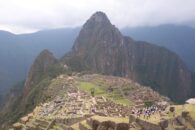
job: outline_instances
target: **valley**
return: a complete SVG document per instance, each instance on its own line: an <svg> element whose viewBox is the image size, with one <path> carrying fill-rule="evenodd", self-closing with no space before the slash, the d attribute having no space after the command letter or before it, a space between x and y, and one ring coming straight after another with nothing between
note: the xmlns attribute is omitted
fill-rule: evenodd
<svg viewBox="0 0 195 130"><path fill-rule="evenodd" d="M0 129L5 130L195 130L195 105L193 97L194 88L193 75L185 64L177 54L165 48L147 42L134 40L130 37L124 36L116 26L112 24L107 16L104 12L98 11L91 16L84 24L79 33L71 49L68 53L64 50L64 56L60 58L56 58L53 52L47 49L42 50L36 58L30 68L25 81L18 84L12 88L6 96L5 102L2 106L0 113ZM59 54L64 49L60 47ZM186 102L187 99L191 98L190 102Z"/></svg>

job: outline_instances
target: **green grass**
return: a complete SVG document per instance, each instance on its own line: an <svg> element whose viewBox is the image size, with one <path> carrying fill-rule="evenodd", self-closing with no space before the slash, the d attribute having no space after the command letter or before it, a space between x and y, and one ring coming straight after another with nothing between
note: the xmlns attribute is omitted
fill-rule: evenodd
<svg viewBox="0 0 195 130"><path fill-rule="evenodd" d="M194 121L195 119L195 105L187 104L183 105L173 105L175 108L175 114L176 116L181 115L182 111L188 111L190 116L191 116ZM185 125L186 126L188 127L186 128L193 129L192 125L188 122L186 122ZM173 118L173 115L171 114L169 114L169 118ZM172 127L176 128L177 127L181 127L179 126L174 126L176 125L172 126ZM171 125L170 126L171 128Z"/></svg>
<svg viewBox="0 0 195 130"><path fill-rule="evenodd" d="M60 130L64 130L62 127L55 125L54 124L54 129Z"/></svg>
<svg viewBox="0 0 195 130"><path fill-rule="evenodd" d="M188 111L190 116L195 120L195 105L187 104L183 104L185 105L173 105L171 106L175 107L175 116L181 115L182 111ZM171 113L169 113L169 117L173 117L173 114ZM169 106L166 110L167 111L169 111L169 107L170 108Z"/></svg>
<svg viewBox="0 0 195 130"><path fill-rule="evenodd" d="M79 89L86 91L89 93L91 93L91 90L94 89L95 91L95 96L103 96L107 98L108 99L112 100L114 103L126 105L131 105L134 103L132 102L131 102L127 99L123 98L119 91L120 90L115 90L112 92L107 92L107 89L108 87L104 85L96 85L95 83L87 82L80 82L78 86Z"/></svg>
<svg viewBox="0 0 195 130"><path fill-rule="evenodd" d="M92 129L91 126L88 125L86 121L87 120L81 122L81 123L84 127L88 129Z"/></svg>
<svg viewBox="0 0 195 130"><path fill-rule="evenodd" d="M188 111L190 116L195 120L195 105L186 104L184 105L171 105L175 107L175 117L181 115L182 111ZM156 115L152 115L149 119L144 119L143 116L139 117L143 120L148 121L151 123L158 124L160 121L161 118L163 118L158 115L160 114L154 114ZM170 113L162 117L165 119L172 119L173 117L173 113L169 112ZM169 111L169 107L170 108L169 106L166 110L167 111Z"/></svg>
<svg viewBox="0 0 195 130"><path fill-rule="evenodd" d="M105 91L98 86L94 84L87 82L81 82L79 86L80 89L83 90L84 90L90 93L93 88L95 91L95 95L101 96L99 95L104 95Z"/></svg>
<svg viewBox="0 0 195 130"><path fill-rule="evenodd" d="M77 123L76 123L71 126L71 128L73 128L75 130L79 130L79 123L81 122Z"/></svg>
<svg viewBox="0 0 195 130"><path fill-rule="evenodd" d="M79 123L81 123L84 127L88 129L92 129L91 126L88 125L86 121L86 120L79 122L72 125L71 128L73 128L75 130L79 130Z"/></svg>
<svg viewBox="0 0 195 130"><path fill-rule="evenodd" d="M194 119L192 120L195 120L195 105L186 104L186 109L190 112L190 116Z"/></svg>
<svg viewBox="0 0 195 130"><path fill-rule="evenodd" d="M175 109L176 107L175 111L176 115L182 114L180 113L183 111L188 111L190 116L195 120L195 105L187 104L183 105L175 105Z"/></svg>
<svg viewBox="0 0 195 130"><path fill-rule="evenodd" d="M115 99L114 102L118 104L122 104L131 105L132 104L128 99L120 98L119 99Z"/></svg>

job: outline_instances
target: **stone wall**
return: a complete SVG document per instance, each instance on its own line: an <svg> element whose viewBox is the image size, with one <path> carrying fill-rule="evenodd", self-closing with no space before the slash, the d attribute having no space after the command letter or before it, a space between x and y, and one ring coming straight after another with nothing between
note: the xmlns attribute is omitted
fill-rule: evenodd
<svg viewBox="0 0 195 130"><path fill-rule="evenodd" d="M145 130L161 130L161 127L159 125L147 122L147 121L142 120L138 118L136 119L136 123L137 123Z"/></svg>
<svg viewBox="0 0 195 130"><path fill-rule="evenodd" d="M116 126L116 123L112 121L103 121L105 122L101 122L98 127L97 130L114 130Z"/></svg>
<svg viewBox="0 0 195 130"><path fill-rule="evenodd" d="M79 124L79 129L82 130L92 130L88 128L80 123Z"/></svg>
<svg viewBox="0 0 195 130"><path fill-rule="evenodd" d="M186 120L190 122L190 123L195 129L195 122L189 115L188 117L187 115Z"/></svg>
<svg viewBox="0 0 195 130"><path fill-rule="evenodd" d="M130 115L129 118L129 124L133 123L134 122L135 122L141 126L143 128L141 129L148 130L166 130L164 129L168 127L168 120L163 120L158 123L160 124L155 124L142 120L138 118L136 118L132 115Z"/></svg>
<svg viewBox="0 0 195 130"><path fill-rule="evenodd" d="M69 126L75 123L80 122L80 121L85 120L91 116L92 115L85 115L87 116L73 118L68 118L62 119L60 118L56 119L56 123L61 123Z"/></svg>
<svg viewBox="0 0 195 130"><path fill-rule="evenodd" d="M47 130L49 130L51 128L53 128L51 127L55 124L55 120L52 120L46 129Z"/></svg>
<svg viewBox="0 0 195 130"><path fill-rule="evenodd" d="M60 118L56 119L56 123L61 123L67 125L71 125L75 123L85 119L84 117L80 117L76 118L68 118L62 119Z"/></svg>
<svg viewBox="0 0 195 130"><path fill-rule="evenodd" d="M136 122L136 118L132 115L130 115L129 118L129 122L130 124L134 122Z"/></svg>
<svg viewBox="0 0 195 130"><path fill-rule="evenodd" d="M120 124L116 124L115 130L128 130L129 128L129 124L125 123L118 123Z"/></svg>
<svg viewBox="0 0 195 130"><path fill-rule="evenodd" d="M101 122L97 120L89 119L87 120L87 124L89 124L92 128L94 130L106 130L104 129L108 130L106 129L113 130L129 130L129 127L130 129L129 123L116 123L112 121L107 121Z"/></svg>

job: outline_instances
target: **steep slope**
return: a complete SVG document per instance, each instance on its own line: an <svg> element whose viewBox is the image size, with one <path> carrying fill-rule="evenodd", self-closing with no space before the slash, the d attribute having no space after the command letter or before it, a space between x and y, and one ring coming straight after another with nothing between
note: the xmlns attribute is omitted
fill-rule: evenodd
<svg viewBox="0 0 195 130"><path fill-rule="evenodd" d="M31 87L38 82L39 82L45 72L47 72L53 65L57 63L57 59L54 57L52 53L47 50L43 50L35 60L33 64L34 65L32 65L27 78L25 83L24 90L24 95L26 96L32 88Z"/></svg>
<svg viewBox="0 0 195 130"><path fill-rule="evenodd" d="M50 83L52 79L59 75L60 73L64 73L63 65L59 64L57 59L54 57L52 53L47 50L44 50L38 55L33 64L30 70L27 78L24 84L20 84L12 89L11 90L8 94L6 99L6 103L5 104L0 112L0 123L1 125L5 123L5 125L11 123L15 121L20 117L30 111L45 98L43 94L45 88L47 88Z"/></svg>
<svg viewBox="0 0 195 130"><path fill-rule="evenodd" d="M126 78L95 74L80 74L76 73L73 75L60 75L52 80L42 93L43 97L47 97L49 98L40 104L37 104L36 108L23 116L14 123L11 127L20 130L26 129L33 130L64 130L68 129L75 130L107 130L111 129L120 130L127 130L131 129L136 130L140 129L147 130L163 130L166 128L170 130L181 129L187 129L194 130L195 126L193 122L195 121L195 106L191 104L179 105L170 105L169 99L160 95L151 89L152 88L145 87ZM148 117L144 114L146 110L148 111L152 108L153 113ZM150 107L149 110L145 108L150 100L155 107ZM170 112L170 107L175 108L175 117ZM142 110L139 116L136 112ZM93 95L91 89L95 90ZM133 114L134 110L137 114ZM174 122L169 121L174 119ZM125 96L122 96L124 92Z"/></svg>
<svg viewBox="0 0 195 130"><path fill-rule="evenodd" d="M159 25L161 26L147 27L143 27L125 28L120 31L125 35L130 36L135 39L137 40L141 40L145 41L158 45L163 46L178 54L186 64L189 68L191 71L195 72L195 52L194 54L195 46L195 29L191 27L175 25Z"/></svg>
<svg viewBox="0 0 195 130"><path fill-rule="evenodd" d="M160 47L144 42L138 42L128 37L124 37L120 32L115 26L111 24L109 20L105 14L101 12L97 12L85 23L80 32L75 42L71 52L64 56L63 60L76 71L80 71L87 70L106 74L111 75L115 75L119 76L128 77L142 84L152 86L152 88L167 96L176 101L183 101L189 97L191 89L191 74L185 65L176 54L164 48Z"/></svg>
<svg viewBox="0 0 195 130"><path fill-rule="evenodd" d="M49 127L56 130L60 129L61 130L68 129L68 127L73 127L74 124L78 123L94 115L98 115L102 114L101 118L107 118L107 120L116 118L126 119L128 124L128 118L133 106L138 107L143 107L145 102L150 101L156 105L162 102L167 102L167 106L169 103L169 99L160 95L156 92L151 89L152 88L145 87L128 79L119 77L102 75L96 74L77 74L69 76L70 75L63 74L53 79L49 85L44 89L41 94L45 96L39 98L46 98L46 100L40 104L37 104L36 108L18 120L18 122L16 126L20 126L24 129L33 129L39 130L48 128L48 123L52 125ZM95 107L96 109L94 114L90 111ZM92 97L91 90L94 89L95 91ZM141 93L135 94L138 90ZM79 129L74 127L77 130L81 130ZM125 128L120 130L126 130ZM125 96L122 94L125 93Z"/></svg>
<svg viewBox="0 0 195 130"><path fill-rule="evenodd" d="M2 97L3 99L1 103L2 103L2 105L0 111L0 129L3 130L7 130L7 128L3 129L2 127L5 127L7 123L8 124L12 123L12 121L16 121L18 118L19 117L21 116L22 112L20 108L20 106L21 102L20 102L22 98L23 89L24 85L24 81L20 81L22 82L19 82L10 89L8 93L6 93L6 95Z"/></svg>

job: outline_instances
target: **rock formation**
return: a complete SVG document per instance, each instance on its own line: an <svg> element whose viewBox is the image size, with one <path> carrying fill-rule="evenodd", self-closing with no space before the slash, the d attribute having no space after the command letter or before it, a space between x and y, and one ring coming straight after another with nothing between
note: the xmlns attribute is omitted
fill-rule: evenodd
<svg viewBox="0 0 195 130"><path fill-rule="evenodd" d="M190 73L185 65L176 54L162 47L156 46L149 43L134 40L121 34L119 30L113 25L111 23L105 14L101 12L97 12L86 22L80 32L78 37L75 41L72 51L64 56L60 62L54 57L52 53L47 50L42 51L33 64L30 70L27 78L24 87L19 87L16 92L11 93L9 100L10 104L7 105L8 111L4 113L0 113L0 124L14 122L21 117L34 109L37 105L53 99L57 95L63 94L60 92L67 91L69 86L73 88L74 84L69 82L71 78L69 72L68 74L69 67L74 71L88 71L110 75L126 77L144 85L150 86L154 89L176 101L182 101L189 97L192 89L191 88L192 81ZM121 89L125 84L121 86L117 84L115 87L121 94L122 98L132 99L136 98L137 99L142 100L142 105L145 100L155 97L155 92L144 89L144 91L139 91L134 92L136 95ZM116 115L125 116L130 113L129 108L126 109L121 105L114 106L112 102L107 102L111 105L108 109L112 111L107 111L107 116L112 116ZM56 109L55 104L59 105L58 109L68 108L66 105L71 106L70 104L64 104L65 101L57 98L52 104L46 105L45 109L41 111L43 115L48 116L48 110L52 110ZM128 125L124 124L114 124L115 126L110 128L128 128ZM119 83L119 80L111 80L109 87L114 88L112 84L116 82ZM95 80L97 83L97 80L93 78L88 81L87 75L85 75L86 81L84 82L89 82ZM52 84L54 78L61 81ZM59 74L65 74L68 76L67 81L62 77L67 77ZM108 123L102 123L99 127L103 127ZM82 127L86 124L79 123L78 125ZM35 125L37 122L42 122L42 120L35 120ZM65 115L70 112L62 111ZM143 98L138 98L142 96L138 95L143 93ZM75 78L77 79L83 77L79 74L80 76ZM72 99L66 103L74 102ZM13 102L14 97L18 97ZM132 85L126 85L127 88ZM2 117L8 117L4 120ZM47 126L51 123L48 123L44 126ZM102 107L99 103L97 106ZM100 77L96 79L100 81ZM102 78L106 81L107 78ZM123 91L127 92L124 95ZM75 112L70 111L75 115ZM84 81L83 79L77 81ZM146 97L144 93L148 94ZM64 70L67 70L66 74ZM78 103L81 103L80 99ZM71 107L70 110L74 110ZM154 99L160 99L160 95L159 98ZM104 90L105 86L103 86ZM119 113L124 112L126 113Z"/></svg>
<svg viewBox="0 0 195 130"><path fill-rule="evenodd" d="M0 111L0 124L13 122L14 121L19 117L29 111L36 106L36 103L38 103L40 99L40 95L44 92L43 88L48 86L45 85L49 84L49 81L48 81L44 84L39 84L42 80L48 76L48 71L52 73L51 70L58 62L56 58L54 57L52 53L47 50L43 50L38 56L35 60L29 72L27 79L26 79L25 83L21 83L17 85L12 89L10 91L6 97L6 102L2 108L2 110ZM1 119L4 115L5 116L7 117L5 119ZM9 120L9 122L7 121L6 123L6 120ZM11 114L12 116L9 115Z"/></svg>
<svg viewBox="0 0 195 130"><path fill-rule="evenodd" d="M75 42L71 52L64 56L63 60L76 71L81 71L86 70L105 74L126 77L130 78L142 84L150 86L154 89L176 101L182 101L189 97L191 89L191 74L188 70L186 66L178 56L174 53L165 48L161 47L148 43L139 41L135 41L129 37L123 36L117 28L113 25L110 22L106 15L102 12L97 12L84 24Z"/></svg>
<svg viewBox="0 0 195 130"><path fill-rule="evenodd" d="M44 73L48 71L49 68L53 66L53 65L57 63L57 59L54 57L52 53L47 50L43 50L35 60L33 64L34 65L32 65L27 78L25 83L24 90L24 96L27 95L31 88L33 84L36 84L39 80L40 82L41 75L42 77Z"/></svg>

